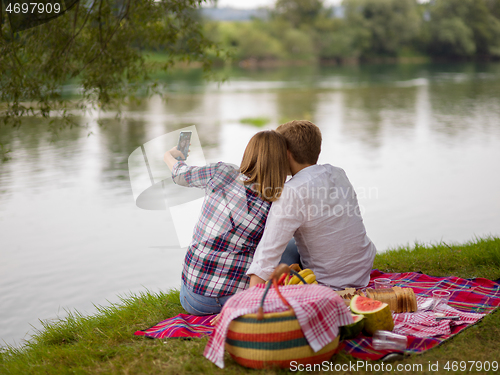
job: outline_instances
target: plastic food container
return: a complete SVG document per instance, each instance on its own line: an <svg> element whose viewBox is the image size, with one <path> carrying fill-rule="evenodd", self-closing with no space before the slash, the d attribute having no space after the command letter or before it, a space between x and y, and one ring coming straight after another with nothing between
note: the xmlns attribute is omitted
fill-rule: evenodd
<svg viewBox="0 0 500 375"><path fill-rule="evenodd" d="M392 332L383 330L376 330L372 338L372 345L375 350L397 350L402 351L407 348L407 337L403 335L396 334Z"/></svg>
<svg viewBox="0 0 500 375"><path fill-rule="evenodd" d="M375 289L386 289L391 288L391 280L387 278L380 278L374 280Z"/></svg>
<svg viewBox="0 0 500 375"><path fill-rule="evenodd" d="M447 305L449 301L450 296L450 292L446 290L433 290L432 293L434 302L433 309L434 309L440 305L443 304Z"/></svg>

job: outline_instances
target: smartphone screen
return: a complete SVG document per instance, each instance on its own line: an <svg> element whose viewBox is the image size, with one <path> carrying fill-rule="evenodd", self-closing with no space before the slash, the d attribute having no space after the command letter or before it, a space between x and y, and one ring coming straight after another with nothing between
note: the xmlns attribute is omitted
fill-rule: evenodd
<svg viewBox="0 0 500 375"><path fill-rule="evenodd" d="M181 151L182 152L184 156L184 160L186 159L188 155L191 138L192 132L180 132L179 141L177 147L177 149ZM177 158L178 160L182 160L181 158Z"/></svg>

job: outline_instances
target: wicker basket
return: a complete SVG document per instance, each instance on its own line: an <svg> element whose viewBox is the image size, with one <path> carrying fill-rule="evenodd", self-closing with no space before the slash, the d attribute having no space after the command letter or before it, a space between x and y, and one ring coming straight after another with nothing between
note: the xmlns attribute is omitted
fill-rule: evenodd
<svg viewBox="0 0 500 375"><path fill-rule="evenodd" d="M290 368L292 360L298 364L319 364L330 359L338 350L339 342L338 335L334 340L319 351L314 353L304 336L298 321L293 311L289 310L285 312L264 314L264 320L257 320L257 314L248 314L235 319L230 323L226 343L226 349L237 363L244 366L257 369L276 366L283 368Z"/></svg>

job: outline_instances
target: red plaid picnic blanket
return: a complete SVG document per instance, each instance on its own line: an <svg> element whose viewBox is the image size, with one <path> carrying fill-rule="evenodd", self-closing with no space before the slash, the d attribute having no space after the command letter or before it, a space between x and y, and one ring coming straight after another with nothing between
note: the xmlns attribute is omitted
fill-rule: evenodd
<svg viewBox="0 0 500 375"><path fill-rule="evenodd" d="M213 319L214 315L204 316L196 316L185 314L178 314L177 316L164 320L154 326L144 330L135 331L134 335L143 336L151 338L163 339L166 338L183 338L204 337L212 334L214 327L210 325L210 321Z"/></svg>
<svg viewBox="0 0 500 375"><path fill-rule="evenodd" d="M352 317L343 300L329 288L318 285L291 285L280 287L280 291L293 308L298 321L309 344L314 351L318 351L335 339L338 335L340 326L353 323ZM233 319L246 314L257 313L264 292L265 284L260 284L243 292L238 293L226 302L221 313L221 318L204 351L204 356L221 368L225 367L223 362L225 343L229 324ZM288 310L272 287L265 299L264 308L264 313L280 312Z"/></svg>
<svg viewBox="0 0 500 375"><path fill-rule="evenodd" d="M394 332L406 335L408 339L406 354L423 352L436 346L480 320L484 315L493 312L500 304L500 283L481 278L470 280L453 277L434 277L419 273L384 273L373 269L369 286L373 288L373 280L380 277L390 278L395 285L412 288L416 294L418 307L432 296L432 290L439 289L449 290L451 294L448 306L439 305L435 311L420 311L413 313L393 314L395 325ZM228 309L231 301L231 311L226 312L217 327L218 332L211 337L205 351L206 357L223 365L222 358L227 328L222 329L223 325L228 326L230 321L238 316L256 312L263 292L263 286L259 286L236 295L228 301L223 311ZM155 338L190 337L199 337L209 335L214 329L209 323L213 316L198 317L180 313L178 316L163 321L144 331L138 331L134 334ZM348 310L335 304L334 309L339 309L338 322L331 325L329 332L325 332L326 336L315 340L316 335L321 332L321 322L313 320L309 323L302 323L317 308L315 304L310 305L308 301L315 297L314 285L309 286L312 296L305 295L298 299L299 309L297 310L295 301L290 300L290 295L297 286L292 286L280 289L293 306L296 312L300 312L299 322L307 334L306 338L317 347L338 334L338 326L352 323ZM352 340L345 340L342 344L345 351L356 358L377 360L392 352L373 350L371 338L362 335ZM287 310L278 298L275 292L271 289L266 299L265 312ZM459 316L459 321L435 321L435 312L450 316ZM332 320L327 311L331 305L326 303L319 307L328 322ZM239 296L249 293L251 298L244 297L244 302ZM300 303L306 304L302 314ZM244 306L241 310L238 305Z"/></svg>
<svg viewBox="0 0 500 375"><path fill-rule="evenodd" d="M404 353L406 354L423 352L440 344L469 326L476 323L485 315L495 310L500 304L500 283L481 278L469 280L456 277L435 277L413 272L403 273L383 273L374 269L371 274L371 280L368 287L373 287L373 280L380 277L391 279L393 284L402 287L411 287L417 296L417 303L420 308L432 295L432 291L438 289L449 290L451 294L448 306L440 305L433 311L419 311L412 313L393 314L395 325L393 332L406 335L408 339L408 346ZM357 358L377 360L394 351L378 351L372 348L371 338L362 335L355 339L344 341L344 351ZM435 313L440 313L447 316L460 316L458 321L443 320L435 321Z"/></svg>

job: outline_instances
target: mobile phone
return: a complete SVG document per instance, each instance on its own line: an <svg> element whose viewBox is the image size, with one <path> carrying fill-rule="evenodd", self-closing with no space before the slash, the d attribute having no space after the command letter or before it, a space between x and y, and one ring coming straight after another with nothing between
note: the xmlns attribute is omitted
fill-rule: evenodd
<svg viewBox="0 0 500 375"><path fill-rule="evenodd" d="M178 160L184 160L187 158L189 150L192 132L180 132L177 148L179 150L183 153L184 157L184 159L183 159L179 157L175 158Z"/></svg>

